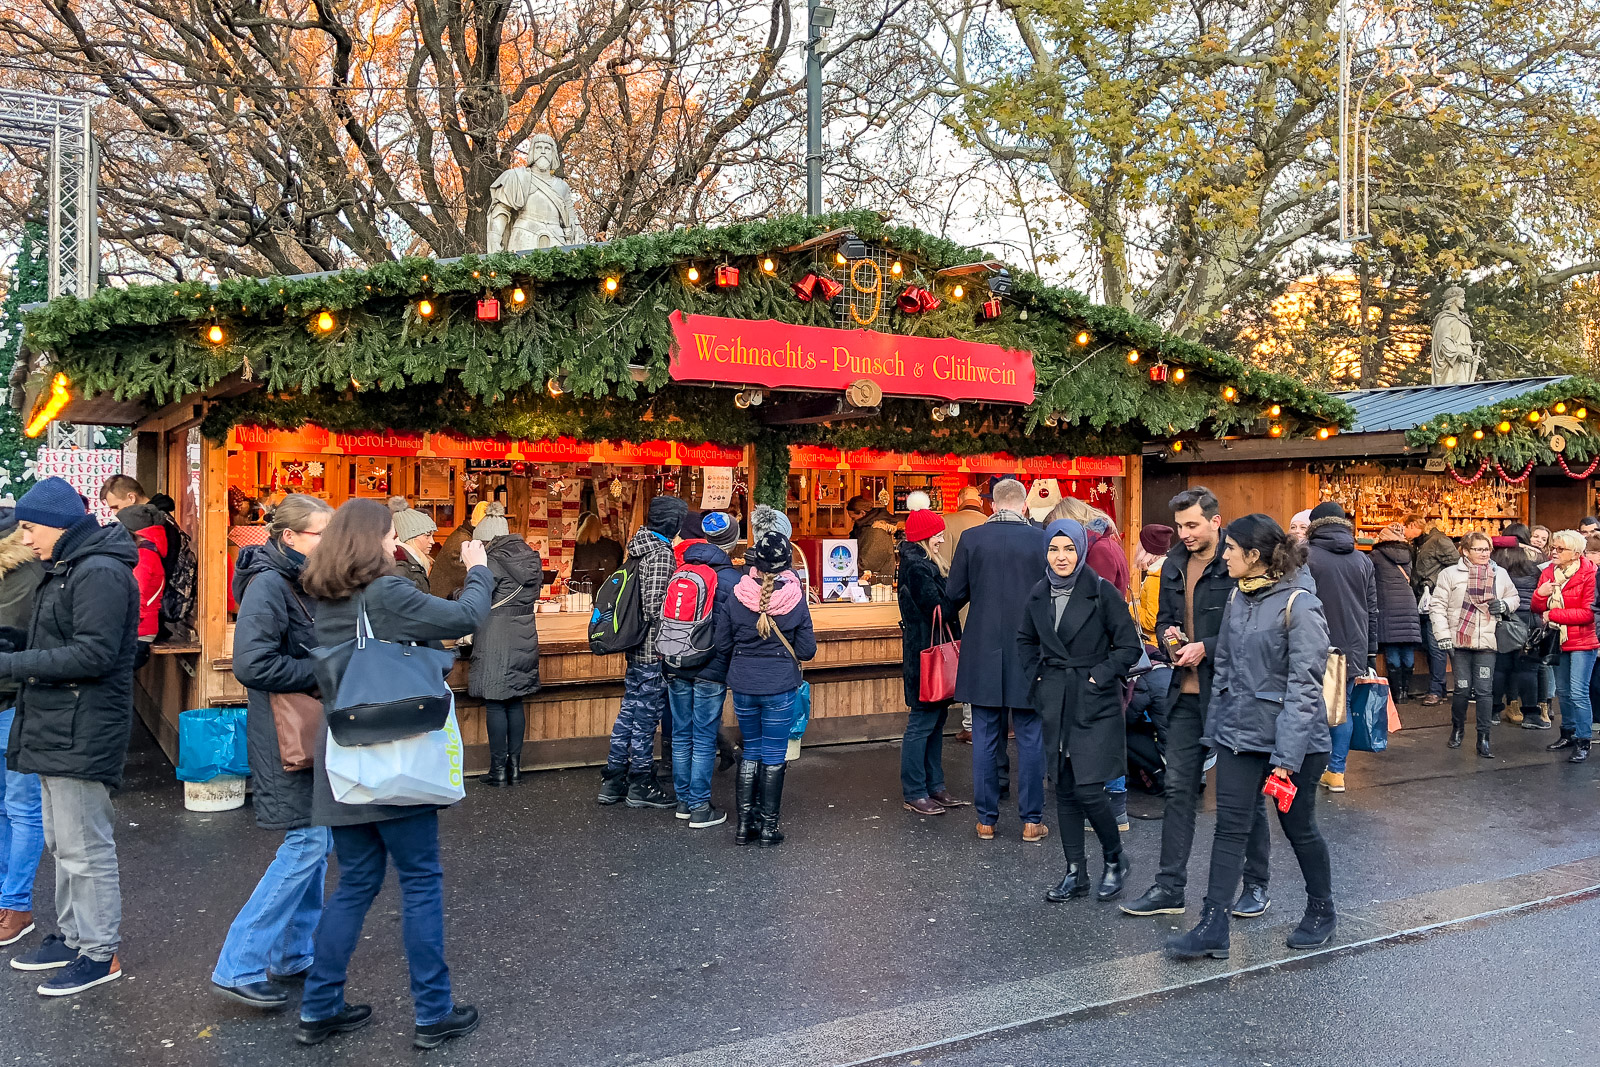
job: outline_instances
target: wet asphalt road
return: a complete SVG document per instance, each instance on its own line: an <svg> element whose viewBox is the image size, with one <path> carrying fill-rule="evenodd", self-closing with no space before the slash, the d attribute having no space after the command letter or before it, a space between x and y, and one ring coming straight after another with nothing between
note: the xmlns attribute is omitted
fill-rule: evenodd
<svg viewBox="0 0 1600 1067"><path fill-rule="evenodd" d="M595 771L544 772L510 792L472 787L466 802L442 815L449 945L458 998L484 1011L482 1031L425 1059L454 1064L842 1063L917 1046L932 1012L970 1012L1002 1022L1028 1018L1030 1004L1006 1002L1016 983L1085 969L1162 989L1174 979L1156 960L1171 925L1119 916L1112 905L1048 906L1040 894L1060 876L1059 829L1042 847L1021 843L1014 808L991 844L974 840L970 811L922 819L900 809L896 745L810 749L790 772L782 849L735 849L728 826L693 832L666 813L594 806ZM1383 945L1070 1017L1059 1027L1018 1031L920 1056L925 1063L1519 1064L1553 1054L1549 1027L1573 1028L1585 1054L1559 1062L1594 1062L1595 904L1583 901ZM126 979L67 1002L39 999L21 974L1 970L0 1064L395 1064L415 1061L393 880L376 903L352 969L351 999L375 1005L373 1029L306 1051L290 1041L291 1017L262 1017L208 993L208 976L224 931L275 849L278 836L255 829L248 809L206 816L185 812L170 767L142 736L117 811L124 876ZM1413 708L1390 753L1352 756L1350 793L1321 803L1342 908L1386 906L1400 916L1423 895L1600 856L1600 763L1571 768L1541 751L1552 734L1499 729L1494 761L1444 747L1444 733ZM1291 853L1274 830L1274 910L1257 935L1261 946L1278 946L1304 901ZM723 1045L835 1025L854 1036L827 1054L802 1053L798 1042L754 1059ZM1136 819L1126 841L1140 891L1156 867L1160 822ZM1191 864L1191 905L1202 895L1211 824L1203 815ZM970 796L969 748L947 747L951 789ZM1364 1059L1363 1030L1383 1033L1388 1056ZM41 918L49 920L49 858L40 877ZM1135 795L1135 814L1159 814L1160 802ZM721 806L732 784L722 774L714 787ZM1494 1038L1460 1044L1462 1027Z"/></svg>

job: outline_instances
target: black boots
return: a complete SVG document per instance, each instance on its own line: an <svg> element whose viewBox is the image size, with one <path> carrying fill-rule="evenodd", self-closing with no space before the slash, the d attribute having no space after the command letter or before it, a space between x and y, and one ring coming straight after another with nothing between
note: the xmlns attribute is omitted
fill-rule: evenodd
<svg viewBox="0 0 1600 1067"><path fill-rule="evenodd" d="M736 808L735 845L746 845L753 835L759 834L760 828L755 819L754 804L759 777L760 763L752 760L741 760L738 766L736 782Z"/></svg>
<svg viewBox="0 0 1600 1067"><path fill-rule="evenodd" d="M1104 902L1115 899L1124 890L1126 877L1131 871L1131 863L1120 849L1115 855L1106 858L1103 876L1096 893L1097 900Z"/></svg>
<svg viewBox="0 0 1600 1067"><path fill-rule="evenodd" d="M760 782L760 794L756 809L760 824L759 845L765 847L778 846L785 838L779 828L780 812L786 764L761 765L759 774Z"/></svg>
<svg viewBox="0 0 1600 1067"><path fill-rule="evenodd" d="M1320 947L1332 939L1336 926L1336 915L1333 899L1308 897L1306 912L1301 922L1286 940L1287 948L1301 950Z"/></svg>
<svg viewBox="0 0 1600 1067"><path fill-rule="evenodd" d="M1185 901L1182 893L1175 893L1158 884L1153 886L1142 896L1129 904L1119 906L1123 913L1134 916L1149 916L1165 914L1182 914L1185 910Z"/></svg>
<svg viewBox="0 0 1600 1067"><path fill-rule="evenodd" d="M1270 905L1270 900L1265 886L1246 883L1231 913L1232 917L1253 918L1264 914Z"/></svg>
<svg viewBox="0 0 1600 1067"><path fill-rule="evenodd" d="M1490 748L1489 737L1489 733L1480 731L1477 737L1476 751L1479 756L1485 758L1493 758Z"/></svg>
<svg viewBox="0 0 1600 1067"><path fill-rule="evenodd" d="M1556 751L1575 746L1575 737L1564 728L1563 729L1557 741L1547 746L1547 751Z"/></svg>
<svg viewBox="0 0 1600 1067"><path fill-rule="evenodd" d="M726 770L736 762L736 753L731 742L723 732L719 730L717 737L717 743L718 760L716 769L719 771Z"/></svg>
<svg viewBox="0 0 1600 1067"><path fill-rule="evenodd" d="M506 763L506 776L510 784L514 785L518 783L522 775L520 764L520 754L518 755L508 755Z"/></svg>
<svg viewBox="0 0 1600 1067"><path fill-rule="evenodd" d="M478 778L479 781L491 786L504 787L510 784L507 773L507 767L505 758L492 758L489 771Z"/></svg>
<svg viewBox="0 0 1600 1067"><path fill-rule="evenodd" d="M602 782L597 800L600 805L613 805L624 800L628 792L628 779L626 767L615 769L608 766L602 771Z"/></svg>
<svg viewBox="0 0 1600 1067"><path fill-rule="evenodd" d="M1591 740L1581 739L1575 739L1575 750L1572 755L1568 758L1568 762L1573 763L1585 763L1589 755L1591 744Z"/></svg>
<svg viewBox="0 0 1600 1067"><path fill-rule="evenodd" d="M661 788L652 770L651 771L629 776L627 792L625 802L629 808L654 808L661 809L673 807L676 801Z"/></svg>
<svg viewBox="0 0 1600 1067"><path fill-rule="evenodd" d="M1084 864L1080 862L1069 863L1066 873L1060 882L1045 893L1045 900L1052 903L1061 903L1074 898L1088 896L1090 892L1090 883Z"/></svg>
<svg viewBox="0 0 1600 1067"><path fill-rule="evenodd" d="M1187 933L1169 938L1167 944L1168 951L1174 956L1181 959L1194 959L1208 956L1217 959L1228 959L1230 952L1230 936L1228 908L1208 902L1204 904L1200 922Z"/></svg>
<svg viewBox="0 0 1600 1067"><path fill-rule="evenodd" d="M1447 744L1449 748L1454 749L1459 748L1463 742L1464 734L1464 726L1453 726Z"/></svg>

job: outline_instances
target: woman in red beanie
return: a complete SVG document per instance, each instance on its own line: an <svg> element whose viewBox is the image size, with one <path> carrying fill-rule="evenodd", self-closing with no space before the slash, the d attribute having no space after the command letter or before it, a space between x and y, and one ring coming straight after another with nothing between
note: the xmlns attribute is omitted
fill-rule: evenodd
<svg viewBox="0 0 1600 1067"><path fill-rule="evenodd" d="M946 639L946 627L953 637L959 637L959 616L944 595L949 566L944 556L945 524L941 516L929 509L911 511L906 521L906 537L899 549L899 600L903 638L903 676L909 715L902 746L902 786L905 809L924 815L942 815L948 808L966 805L947 793L942 763L942 740L950 701L921 702L921 651ZM933 621L937 609L941 623L936 634Z"/></svg>

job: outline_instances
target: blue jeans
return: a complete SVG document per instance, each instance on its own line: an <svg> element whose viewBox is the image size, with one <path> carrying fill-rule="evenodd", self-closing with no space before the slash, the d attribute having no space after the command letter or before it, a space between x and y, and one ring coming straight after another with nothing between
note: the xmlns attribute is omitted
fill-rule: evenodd
<svg viewBox="0 0 1600 1067"><path fill-rule="evenodd" d="M1430 616L1424 615L1421 620L1425 651L1429 667L1430 681L1430 694L1442 697L1446 694L1446 675L1447 655L1438 647L1433 631Z"/></svg>
<svg viewBox="0 0 1600 1067"><path fill-rule="evenodd" d="M781 693L768 695L752 695L733 692L734 708L743 738L744 758L770 766L786 763L788 741L794 720L793 705L797 690L792 689Z"/></svg>
<svg viewBox="0 0 1600 1067"><path fill-rule="evenodd" d="M906 730L902 739L901 772L903 800L913 802L945 790L946 783L942 763L942 739L950 705L917 704L909 709Z"/></svg>
<svg viewBox="0 0 1600 1067"><path fill-rule="evenodd" d="M1033 709L990 707L973 705L973 757L974 803L980 822L994 826L998 815L999 797L998 769L1001 756L1006 753L1007 741L1005 722L1008 712L1016 735L1018 758L1013 781L1020 820L1025 823L1043 822L1043 785L1045 761L1041 717Z"/></svg>
<svg viewBox="0 0 1600 1067"><path fill-rule="evenodd" d="M1330 729L1332 748L1329 758L1327 770L1332 773L1344 773L1353 734L1353 721L1347 716L1343 723ZM1347 681L1346 697L1347 707L1353 694L1353 687L1358 675L1352 672Z"/></svg>
<svg viewBox="0 0 1600 1067"><path fill-rule="evenodd" d="M1407 644L1403 645L1390 644L1382 647L1387 669L1391 674L1401 669L1409 670L1413 669L1415 660L1415 646Z"/></svg>
<svg viewBox="0 0 1600 1067"><path fill-rule="evenodd" d="M388 860L393 860L402 892L402 935L408 964L416 1025L424 1026L439 1022L452 1012L451 982L444 956L443 880L439 854L437 812L430 810L405 818L333 828L332 835L340 871L339 882L325 909L317 931L313 966L306 982L300 1012L303 1021L320 1021L338 1014L345 1006L345 988L350 959L360 941L367 912L383 884Z"/></svg>
<svg viewBox="0 0 1600 1067"><path fill-rule="evenodd" d="M15 704L0 712L0 909L32 911L32 893L45 842L39 777L35 775L18 773L4 767L3 752L9 738L15 713Z"/></svg>
<svg viewBox="0 0 1600 1067"><path fill-rule="evenodd" d="M315 826L288 830L274 858L230 928L211 979L220 986L233 987L265 981L269 975L294 975L307 970L313 963L314 936L322 914L328 854L333 841L329 828Z"/></svg>
<svg viewBox="0 0 1600 1067"><path fill-rule="evenodd" d="M717 752L717 738L727 686L720 682L675 678L668 679L668 705L671 713L672 767L676 796L692 810L710 805L712 778Z"/></svg>
<svg viewBox="0 0 1600 1067"><path fill-rule="evenodd" d="M1556 667L1556 687L1560 708L1562 734L1584 740L1592 740L1593 717L1589 681L1597 656L1597 650L1561 652Z"/></svg>

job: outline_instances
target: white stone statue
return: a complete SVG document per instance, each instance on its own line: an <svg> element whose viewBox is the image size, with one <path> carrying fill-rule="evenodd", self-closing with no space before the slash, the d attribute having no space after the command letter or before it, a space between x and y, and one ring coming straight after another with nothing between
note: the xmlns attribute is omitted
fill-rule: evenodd
<svg viewBox="0 0 1600 1067"><path fill-rule="evenodd" d="M1432 376L1434 385L1465 384L1476 381L1481 345L1472 341L1470 320L1464 311L1465 293L1460 286L1452 286L1445 290L1443 306L1432 323L1431 354Z"/></svg>
<svg viewBox="0 0 1600 1067"><path fill-rule="evenodd" d="M527 167L512 168L499 176L490 188L491 205L488 222L487 252L511 251L516 252L581 243L587 240L575 214L573 193L568 184L553 173L562 165L555 139L542 133L531 138Z"/></svg>

